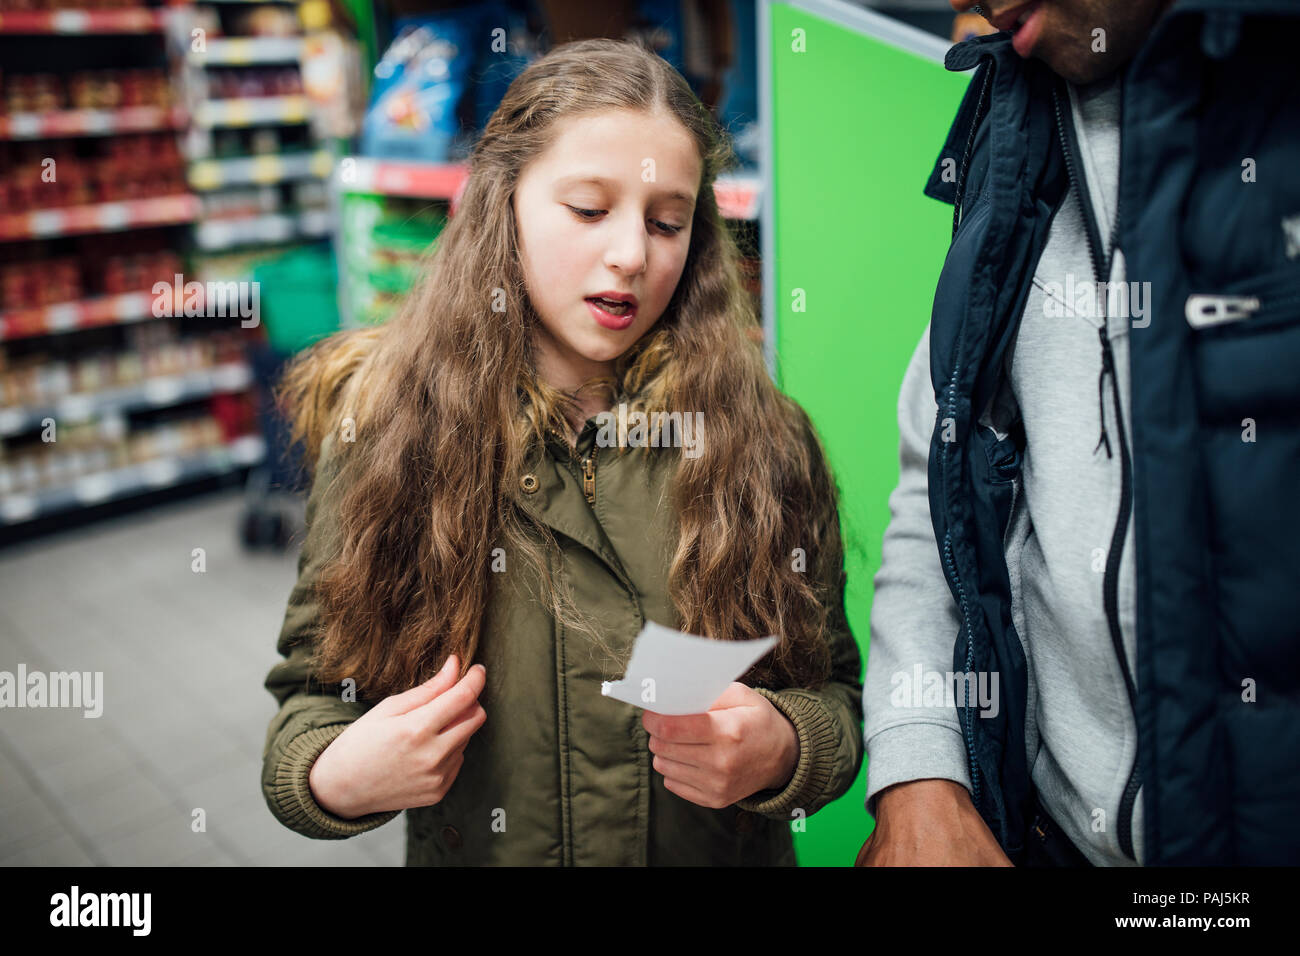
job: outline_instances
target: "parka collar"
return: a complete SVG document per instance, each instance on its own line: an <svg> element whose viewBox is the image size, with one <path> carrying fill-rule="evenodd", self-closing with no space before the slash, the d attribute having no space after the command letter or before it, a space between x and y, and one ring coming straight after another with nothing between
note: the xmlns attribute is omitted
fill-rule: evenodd
<svg viewBox="0 0 1300 956"><path fill-rule="evenodd" d="M625 500L624 495L606 496L597 500L605 503L595 509L585 500L580 473L571 463L594 452L595 420L588 420L574 449L570 449L563 437L555 434L549 435L544 447L535 441L522 476L507 492L521 510L548 528L582 545L603 562L634 598L638 592L603 527L597 513L604 514L608 508L641 507L645 503ZM603 455L597 471L597 482L621 481L625 476L620 474L629 462Z"/></svg>

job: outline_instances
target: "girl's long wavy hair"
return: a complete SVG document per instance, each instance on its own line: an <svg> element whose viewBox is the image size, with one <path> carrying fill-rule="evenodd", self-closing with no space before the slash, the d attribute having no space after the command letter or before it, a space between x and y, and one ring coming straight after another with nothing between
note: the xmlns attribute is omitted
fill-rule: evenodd
<svg viewBox="0 0 1300 956"><path fill-rule="evenodd" d="M535 567L549 611L568 628L600 636L550 570L554 536L511 500L534 444L551 429L568 429L575 403L535 377L533 335L540 322L526 292L511 198L523 168L546 149L560 119L611 109L674 115L697 143L703 167L687 260L673 298L657 325L616 363L616 385L644 409L704 411L708 437L698 458L677 455L671 482L677 533L669 571L669 593L684 631L728 641L778 634L781 643L744 677L751 685L820 687L831 672L825 625L838 597L818 582L839 580L841 548L836 489L807 415L773 385L752 334L757 322L750 297L740 283L735 243L719 213L712 183L731 155L723 133L681 76L659 57L630 42L591 39L559 46L515 78L473 150L466 187L419 280L397 315L384 325L337 333L298 357L278 390L309 463L316 461L325 435L354 427L354 440L338 443L337 551L327 557L316 585L322 620L313 667L322 682L354 677L364 696L378 699L426 680L452 652L466 670L475 657L493 588L492 549L501 545ZM506 312L493 311L494 290L505 290Z"/></svg>

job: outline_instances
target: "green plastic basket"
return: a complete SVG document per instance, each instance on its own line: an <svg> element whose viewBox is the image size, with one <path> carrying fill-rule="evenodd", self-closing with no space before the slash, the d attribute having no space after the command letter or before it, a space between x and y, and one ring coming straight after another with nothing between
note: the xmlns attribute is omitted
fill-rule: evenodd
<svg viewBox="0 0 1300 956"><path fill-rule="evenodd" d="M259 285L261 316L270 344L281 353L292 354L337 331L341 326L337 298L337 274L333 254L328 248L304 247L259 264L253 270L254 279Z"/></svg>

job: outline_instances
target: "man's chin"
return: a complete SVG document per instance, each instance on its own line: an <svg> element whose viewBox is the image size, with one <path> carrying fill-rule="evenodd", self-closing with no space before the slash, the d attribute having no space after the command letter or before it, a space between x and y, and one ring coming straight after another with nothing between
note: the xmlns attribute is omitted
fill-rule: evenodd
<svg viewBox="0 0 1300 956"><path fill-rule="evenodd" d="M1053 71L1071 84L1082 86L1103 80L1118 71L1123 64L1122 60L1108 54L1081 53L1074 51L1038 50L1033 53L1033 57L1042 61Z"/></svg>

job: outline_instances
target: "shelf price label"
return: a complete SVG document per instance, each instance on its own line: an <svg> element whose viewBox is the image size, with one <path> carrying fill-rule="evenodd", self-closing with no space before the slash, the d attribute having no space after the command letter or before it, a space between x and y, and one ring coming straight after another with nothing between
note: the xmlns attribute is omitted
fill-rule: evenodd
<svg viewBox="0 0 1300 956"><path fill-rule="evenodd" d="M185 391L182 380L176 377L152 379L144 383L143 392L145 399L155 406L162 407L176 403Z"/></svg>
<svg viewBox="0 0 1300 956"><path fill-rule="evenodd" d="M230 363L212 369L210 377L211 387L214 392L233 391L240 389L248 385L251 379L250 371L247 366L239 363Z"/></svg>
<svg viewBox="0 0 1300 956"><path fill-rule="evenodd" d="M140 471L142 480L145 484L156 488L169 486L175 484L180 477L182 469L178 461L174 458L162 458L149 461L142 465Z"/></svg>
<svg viewBox="0 0 1300 956"><path fill-rule="evenodd" d="M26 416L20 408L0 408L0 435L16 433L22 429Z"/></svg>
<svg viewBox="0 0 1300 956"><path fill-rule="evenodd" d="M311 157L309 163L309 172L313 175L319 178L326 178L331 174L332 166L332 158L328 151L321 150L314 153Z"/></svg>
<svg viewBox="0 0 1300 956"><path fill-rule="evenodd" d="M250 176L253 182L262 184L276 182L283 178L283 164L278 156L266 155L255 157L251 163Z"/></svg>
<svg viewBox="0 0 1300 956"><path fill-rule="evenodd" d="M84 504L91 504L105 500L112 496L115 485L112 475L105 473L85 476L78 479L74 486L74 493L78 500Z"/></svg>
<svg viewBox="0 0 1300 956"><path fill-rule="evenodd" d="M103 110L85 110L80 118L82 129L89 133L107 133L112 129L114 116L111 112Z"/></svg>
<svg viewBox="0 0 1300 956"><path fill-rule="evenodd" d="M221 185L222 179L220 168L217 163L209 160L205 160L194 163L190 168L189 180L194 189L207 190L214 189Z"/></svg>
<svg viewBox="0 0 1300 956"><path fill-rule="evenodd" d="M282 108L282 117L284 121L289 123L304 122L307 116L306 100L299 96L285 98Z"/></svg>
<svg viewBox="0 0 1300 956"><path fill-rule="evenodd" d="M237 99L226 102L225 119L229 124L242 126L252 123L252 112L249 102L245 99Z"/></svg>
<svg viewBox="0 0 1300 956"><path fill-rule="evenodd" d="M150 295L145 293L126 293L118 296L114 303L114 317L120 321L126 321L148 317L151 313L151 307L152 301Z"/></svg>
<svg viewBox="0 0 1300 956"><path fill-rule="evenodd" d="M86 12L74 10L60 10L53 13L51 17L51 28L54 33L77 34L86 32L90 24L90 17Z"/></svg>
<svg viewBox="0 0 1300 956"><path fill-rule="evenodd" d="M77 327L80 319L80 310L76 304L64 303L48 307L46 311L46 324L51 331L65 331Z"/></svg>
<svg viewBox="0 0 1300 956"><path fill-rule="evenodd" d="M39 236L57 235L63 231L64 216L60 210L39 210L29 215L29 228L32 235Z"/></svg>
<svg viewBox="0 0 1300 956"><path fill-rule="evenodd" d="M129 224L131 219L130 208L126 203L111 203L100 207L99 224L104 230L113 230L123 228Z"/></svg>
<svg viewBox="0 0 1300 956"><path fill-rule="evenodd" d="M225 53L223 59L229 64L249 64L252 60L253 47L248 38L230 38L224 43Z"/></svg>
<svg viewBox="0 0 1300 956"><path fill-rule="evenodd" d="M14 523L25 520L37 513L37 502L33 496L25 494L11 494L0 499L0 514L6 522Z"/></svg>
<svg viewBox="0 0 1300 956"><path fill-rule="evenodd" d="M40 133L41 127L41 113L15 113L10 116L9 128L11 136L16 139L31 138L37 137Z"/></svg>
<svg viewBox="0 0 1300 956"><path fill-rule="evenodd" d="M209 220L200 223L196 229L196 240L201 247L208 249L220 248L231 243L234 237L230 223L217 220Z"/></svg>
<svg viewBox="0 0 1300 956"><path fill-rule="evenodd" d="M88 395L70 395L60 401L57 407L57 416L61 419L72 421L82 421L90 419L93 415L95 408L95 401Z"/></svg>

